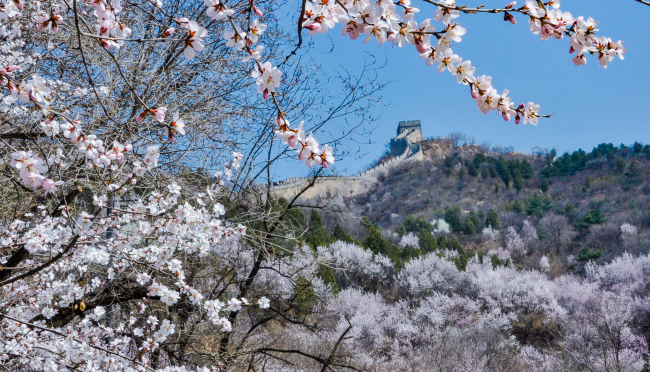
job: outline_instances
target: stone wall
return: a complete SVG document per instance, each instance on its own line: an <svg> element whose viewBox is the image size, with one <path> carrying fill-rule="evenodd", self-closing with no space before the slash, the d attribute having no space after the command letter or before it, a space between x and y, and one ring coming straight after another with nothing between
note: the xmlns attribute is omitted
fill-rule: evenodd
<svg viewBox="0 0 650 372"><path fill-rule="evenodd" d="M314 185L301 195L300 199L311 199L319 197L333 197L339 195L345 197L356 196L366 193L377 180L379 174L401 163L411 161L422 161L425 156L419 143L423 139L419 127L401 133L391 140L391 154L393 147L393 141L399 144L398 155L391 159L356 175L347 177L335 176L324 176L317 179ZM272 194L278 198L283 197L287 199L291 199L305 188L310 181L310 177L294 177L272 184Z"/></svg>

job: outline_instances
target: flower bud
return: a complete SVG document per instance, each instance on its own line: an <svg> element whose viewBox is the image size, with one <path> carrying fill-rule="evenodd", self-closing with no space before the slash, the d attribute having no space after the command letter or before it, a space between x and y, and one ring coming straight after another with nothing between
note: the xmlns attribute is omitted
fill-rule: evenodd
<svg viewBox="0 0 650 372"><path fill-rule="evenodd" d="M477 99L479 96L478 92L472 89L471 92L471 96L473 99Z"/></svg>
<svg viewBox="0 0 650 372"><path fill-rule="evenodd" d="M508 9L511 9L512 8L516 5L516 1L514 1L510 3L504 8Z"/></svg>
<svg viewBox="0 0 650 372"><path fill-rule="evenodd" d="M174 33L176 29L173 27L171 27L164 31L163 36L165 38L170 36Z"/></svg>
<svg viewBox="0 0 650 372"><path fill-rule="evenodd" d="M5 68L6 72L13 72L17 70L18 70L19 67L15 65L10 65Z"/></svg>
<svg viewBox="0 0 650 372"><path fill-rule="evenodd" d="M517 22L515 17L510 14L511 13L505 12L504 15L504 20L509 22L513 24L514 25L516 25Z"/></svg>
<svg viewBox="0 0 650 372"><path fill-rule="evenodd" d="M417 51L421 53L425 53L429 50L430 46L424 43L418 43L416 46Z"/></svg>
<svg viewBox="0 0 650 372"><path fill-rule="evenodd" d="M263 15L263 14L259 8L255 6L253 6L253 10L256 15L260 17L264 16Z"/></svg>
<svg viewBox="0 0 650 372"><path fill-rule="evenodd" d="M519 114L517 114L515 120L515 122L517 125L521 123L520 122L521 119Z"/></svg>
<svg viewBox="0 0 650 372"><path fill-rule="evenodd" d="M508 122L511 118L510 113L508 112L504 112L502 115L505 121Z"/></svg>

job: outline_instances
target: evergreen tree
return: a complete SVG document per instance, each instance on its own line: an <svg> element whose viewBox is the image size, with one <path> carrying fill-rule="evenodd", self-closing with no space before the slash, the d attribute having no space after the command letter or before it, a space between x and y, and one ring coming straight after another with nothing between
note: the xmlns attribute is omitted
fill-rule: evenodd
<svg viewBox="0 0 650 372"><path fill-rule="evenodd" d="M401 251L398 247L391 244L381 236L381 232L377 226L372 225L365 216L362 220L362 224L368 229L368 233L363 240L363 245L368 249L375 253L379 253L391 259L398 267L402 265L401 258Z"/></svg>
<svg viewBox="0 0 650 372"><path fill-rule="evenodd" d="M478 174L478 170L476 167L473 163L469 163L467 169L468 176L469 175L473 177L477 177L479 173Z"/></svg>
<svg viewBox="0 0 650 372"><path fill-rule="evenodd" d="M337 223L332 234L334 239L338 241L343 241L349 243L355 242L354 241L354 239Z"/></svg>
<svg viewBox="0 0 650 372"><path fill-rule="evenodd" d="M483 211L479 211L476 216L477 218L478 223L477 223L474 225L478 228L476 229L482 229L484 225L483 222L484 220L485 222L486 217L485 213Z"/></svg>
<svg viewBox="0 0 650 372"><path fill-rule="evenodd" d="M460 232L463 228L463 224L461 218L461 211L458 206L448 207L445 213L444 219L451 227L453 232Z"/></svg>
<svg viewBox="0 0 650 372"><path fill-rule="evenodd" d="M497 170L495 166L490 166L489 171L490 177L493 178L497 177L498 175L498 174Z"/></svg>
<svg viewBox="0 0 650 372"><path fill-rule="evenodd" d="M548 178L544 177L543 177L541 181L540 190L545 193L549 191L550 187L550 184Z"/></svg>
<svg viewBox="0 0 650 372"><path fill-rule="evenodd" d="M396 232L401 235L405 235L411 232L418 233L421 231L432 231L433 228L431 224L423 219L422 217L415 217L410 215L405 218L403 223L396 230Z"/></svg>
<svg viewBox="0 0 650 372"><path fill-rule="evenodd" d="M586 214L579 218L576 227L580 232L584 234L584 233L588 232L590 226L596 224L601 224L606 221L603 213L598 207L593 209L589 210Z"/></svg>
<svg viewBox="0 0 650 372"><path fill-rule="evenodd" d="M479 212L479 214L478 214L472 210L469 214L468 218L473 224L477 232L482 226L482 221L484 220L484 216L482 219L479 215L483 212Z"/></svg>
<svg viewBox="0 0 650 372"><path fill-rule="evenodd" d="M431 252L437 249L438 247L437 241L430 231L424 230L418 233L420 249L425 252Z"/></svg>
<svg viewBox="0 0 650 372"><path fill-rule="evenodd" d="M625 173L626 179L626 183L631 186L636 185L642 182L643 178L643 173L638 161L634 160L630 164L628 168Z"/></svg>
<svg viewBox="0 0 650 372"><path fill-rule="evenodd" d="M463 232L468 235L472 235L472 234L476 233L476 228L473 222L470 218L467 218L464 223L463 228Z"/></svg>
<svg viewBox="0 0 650 372"><path fill-rule="evenodd" d="M513 182L513 186L514 186L517 192L520 192L524 186L524 181L523 176L519 173L517 173L514 178Z"/></svg>
<svg viewBox="0 0 650 372"><path fill-rule="evenodd" d="M318 212L314 210L312 210L310 215L310 219L308 232L306 238L306 242L312 249L316 249L317 247L329 244L334 241L332 237L326 231L323 224L322 218Z"/></svg>
<svg viewBox="0 0 650 372"><path fill-rule="evenodd" d="M296 207L292 207L291 209L287 210L284 219L291 224L292 227L296 228L300 228L304 227L305 223L305 219L304 215L300 209ZM280 198L278 201L279 206L283 208L287 208L289 202L284 198Z"/></svg>
<svg viewBox="0 0 650 372"><path fill-rule="evenodd" d="M501 227L499 219L497 212L493 209L490 209L487 214L486 222L485 225L494 229L500 230Z"/></svg>
<svg viewBox="0 0 650 372"><path fill-rule="evenodd" d="M512 179L512 176L509 170L506 162L503 158L499 158L499 159L496 164L496 170L499 176L502 180L507 188L509 188L510 183Z"/></svg>
<svg viewBox="0 0 650 372"><path fill-rule="evenodd" d="M521 173L524 179L529 179L533 177L534 177L534 173L533 169L531 165L527 160L523 160L521 164Z"/></svg>

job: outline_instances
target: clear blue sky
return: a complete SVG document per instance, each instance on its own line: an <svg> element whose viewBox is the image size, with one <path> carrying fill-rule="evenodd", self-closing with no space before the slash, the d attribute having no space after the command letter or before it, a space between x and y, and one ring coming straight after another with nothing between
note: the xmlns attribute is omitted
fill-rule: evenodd
<svg viewBox="0 0 650 372"><path fill-rule="evenodd" d="M581 148L588 150L600 143L629 144L635 141L650 143L649 97L650 93L650 7L628 0L612 1L564 0L561 8L577 16L590 16L599 21L599 35L623 41L626 48L625 60L616 60L606 69L599 67L597 58L589 55L587 66L576 67L572 62L567 39L542 41L528 30L528 21L522 16L517 16L517 26L503 21L501 15L488 14L462 15L457 20L468 30L462 41L453 47L454 52L477 67L477 75L489 74L498 93L507 88L516 104L531 101L540 104L542 114L554 113L552 118L540 120L538 125L515 125L513 120L507 123L495 114L482 115L470 97L468 87L456 84L454 77L447 72L439 74L433 66L427 66L412 46L400 48L385 44L380 47L374 40L365 45L361 39L354 41L340 36L340 26L326 34L313 37L316 48L327 52L312 51L311 55L332 72L343 66L354 73L369 59L367 52L386 62L378 77L380 81L391 81L381 96L387 104L380 119L370 125L376 128L371 136L372 144L362 145L361 152L367 155L357 159L349 157L336 164L337 169L346 174L356 173L381 154L400 120L420 119L425 136L445 135L456 130L475 137L478 143L488 140L496 145L511 146L520 151L529 152L533 147L558 148L560 152L571 151ZM435 7L417 0L411 4L422 9L416 19L432 18ZM508 1L485 1L486 6L504 6ZM473 6L484 3L470 1L462 4ZM443 24L437 23L435 28L440 29ZM359 145L349 144L356 149Z"/></svg>

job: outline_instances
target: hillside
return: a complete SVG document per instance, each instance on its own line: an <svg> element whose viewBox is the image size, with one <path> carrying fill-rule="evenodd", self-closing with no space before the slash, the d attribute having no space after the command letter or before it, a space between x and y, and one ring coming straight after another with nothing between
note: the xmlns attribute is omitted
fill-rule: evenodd
<svg viewBox="0 0 650 372"><path fill-rule="evenodd" d="M325 230L332 234L338 224L354 239L364 242L375 228L384 240L393 257L405 261L426 252L423 241L436 240L436 245L446 247L442 240L458 241L460 256L493 255L522 267L538 268L543 255L549 259L552 274L581 270L587 261L605 262L624 252L646 253L650 245L650 146L637 143L631 146L602 144L587 152L579 150L571 154L559 155L552 151L529 155L505 151L494 152L477 145L457 147L450 138L420 141L425 160L397 165L380 174L365 194L349 198L338 196L318 201L329 206L323 213ZM420 239L414 250L399 248L401 241L410 231ZM439 219L449 224L449 234L435 224ZM391 158L387 155L376 163L381 164ZM497 231L483 231L490 226Z"/></svg>

